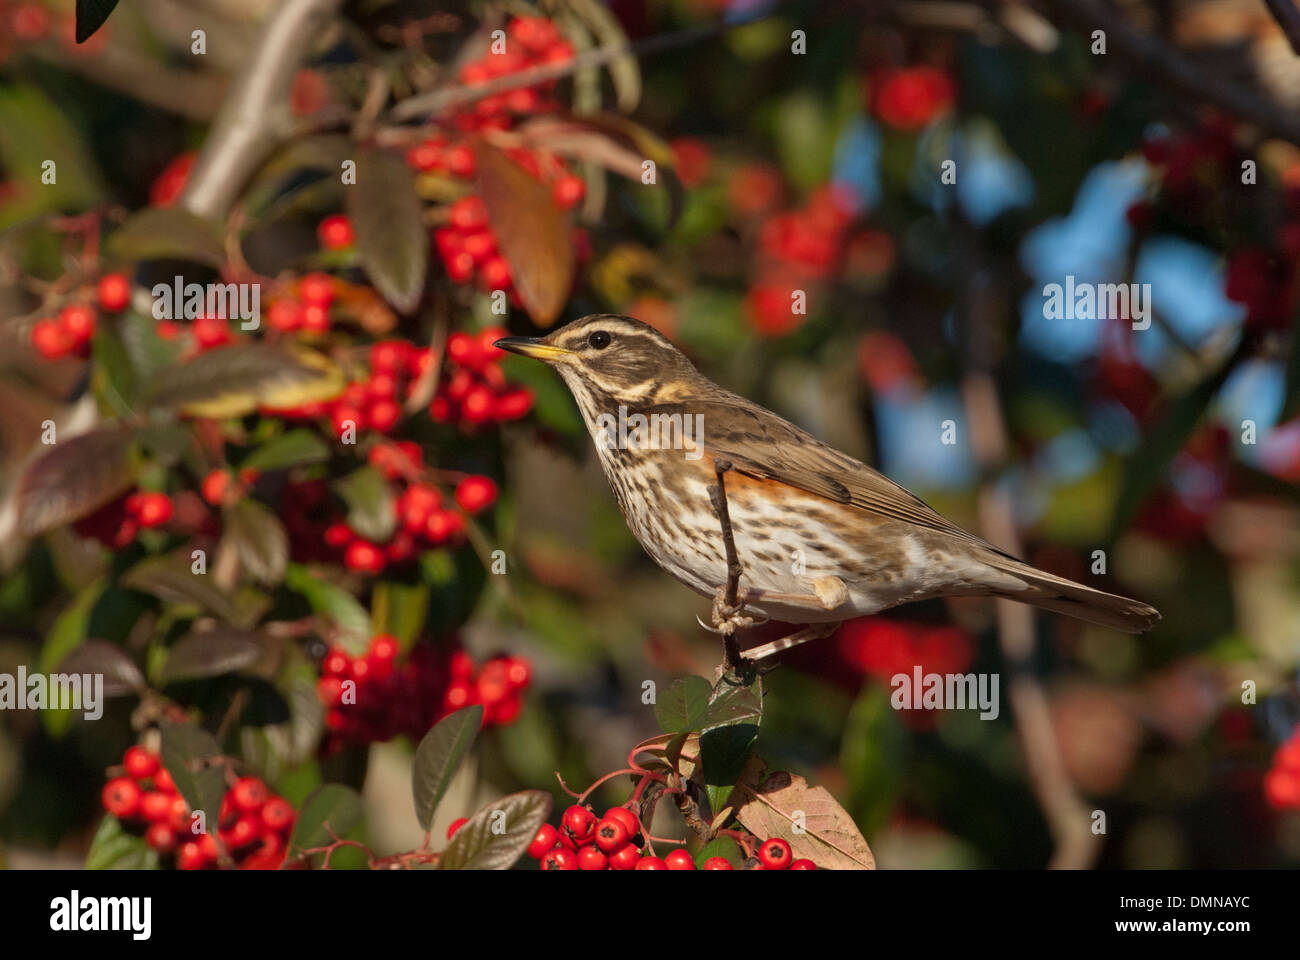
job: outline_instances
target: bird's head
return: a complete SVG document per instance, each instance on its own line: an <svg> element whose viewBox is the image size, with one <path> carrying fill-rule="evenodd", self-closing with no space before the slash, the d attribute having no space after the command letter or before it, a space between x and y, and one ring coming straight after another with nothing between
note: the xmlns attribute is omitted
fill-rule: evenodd
<svg viewBox="0 0 1300 960"><path fill-rule="evenodd" d="M662 396L672 396L675 389L694 383L700 376L691 363L671 342L648 325L633 318L611 314L597 314L574 321L541 338L509 337L496 341L496 346L504 350L540 360L555 368L564 379L588 420L621 404L630 406L657 402Z"/></svg>

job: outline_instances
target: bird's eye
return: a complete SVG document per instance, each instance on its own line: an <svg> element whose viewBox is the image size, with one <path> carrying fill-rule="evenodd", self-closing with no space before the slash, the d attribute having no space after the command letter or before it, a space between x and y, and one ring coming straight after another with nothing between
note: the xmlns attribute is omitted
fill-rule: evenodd
<svg viewBox="0 0 1300 960"><path fill-rule="evenodd" d="M588 338L588 345L593 349L600 350L608 346L611 342L611 335L605 331L593 331Z"/></svg>

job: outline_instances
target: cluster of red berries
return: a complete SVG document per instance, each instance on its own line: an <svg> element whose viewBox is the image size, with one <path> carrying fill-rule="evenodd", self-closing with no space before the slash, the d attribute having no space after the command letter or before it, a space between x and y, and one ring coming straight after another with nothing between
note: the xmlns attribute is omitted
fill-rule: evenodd
<svg viewBox="0 0 1300 960"><path fill-rule="evenodd" d="M506 656L491 658L478 669L468 654L458 648L449 652L418 642L403 661L399 661L400 646L391 635L374 636L365 655L354 657L337 648L329 650L321 664L322 675L317 684L317 698L327 707L326 722L327 735L321 749L328 754L346 743L362 744L388 740L401 733L418 740L441 718L466 706L482 703L484 707L484 727L511 724L520 712L523 695L531 680L531 667L526 659Z"/></svg>
<svg viewBox="0 0 1300 960"><path fill-rule="evenodd" d="M508 384L498 362L504 353L492 344L508 334L502 327L491 327L473 335L458 331L449 337L446 349L446 361L438 388L429 408L429 415L436 423L455 423L463 429L472 429L487 424L518 420L531 410L534 400L532 391L526 387Z"/></svg>
<svg viewBox="0 0 1300 960"><path fill-rule="evenodd" d="M174 512L174 503L166 493L156 492L136 491L117 498L75 522L74 528L81 537L97 540L111 549L121 549L134 541L140 530L164 526L172 519Z"/></svg>
<svg viewBox="0 0 1300 960"><path fill-rule="evenodd" d="M1279 748L1274 756L1271 768L1265 776L1264 787L1266 795L1271 805L1278 809L1291 809L1300 810L1300 728Z"/></svg>
<svg viewBox="0 0 1300 960"><path fill-rule="evenodd" d="M195 820L157 754L138 744L127 749L122 761L123 773L110 779L102 791L101 800L106 811L129 827L144 826L144 841L162 856L173 857L176 868L188 870L218 867L221 847L241 869L275 869L283 862L296 813L284 798L272 795L264 782L251 776L238 779L223 798L217 820L217 835L194 833Z"/></svg>
<svg viewBox="0 0 1300 960"><path fill-rule="evenodd" d="M801 326L805 316L795 310L795 291L802 290L811 301L814 291L835 268L840 257L845 232L853 217L848 199L827 185L814 192L803 209L783 212L770 217L760 229L758 275L764 279L752 286L746 300L750 323L765 336L783 336Z"/></svg>
<svg viewBox="0 0 1300 960"><path fill-rule="evenodd" d="M34 324L31 333L32 346L47 360L67 355L86 356L97 325L98 317L96 307L88 303L75 303L64 307L55 317L47 317ZM123 274L109 274L102 277L96 287L95 295L98 307L109 312L116 312L125 308L129 300L130 283Z"/></svg>
<svg viewBox="0 0 1300 960"><path fill-rule="evenodd" d="M336 281L331 275L322 273L310 273L299 279L291 294L274 298L267 309L267 323L271 329L284 333L303 332L317 334L327 332L331 326L330 309L336 295Z"/></svg>
<svg viewBox="0 0 1300 960"><path fill-rule="evenodd" d="M527 849L528 855L538 861L542 870L696 870L695 860L685 848L675 849L662 858L643 853L644 839L638 818L626 807L620 806L609 809L602 818L597 818L589 806L572 805L565 810L559 828L544 823ZM789 842L774 838L761 843L754 858L747 860L743 868L776 870L787 869L810 870L817 868L811 860L793 858ZM733 866L725 857L716 856L706 859L701 870L733 870Z"/></svg>
<svg viewBox="0 0 1300 960"><path fill-rule="evenodd" d="M930 124L934 119L951 108L955 101L956 87L948 72L930 65L884 69L874 72L869 81L869 99L872 112L881 122L894 129L905 132L915 132Z"/></svg>

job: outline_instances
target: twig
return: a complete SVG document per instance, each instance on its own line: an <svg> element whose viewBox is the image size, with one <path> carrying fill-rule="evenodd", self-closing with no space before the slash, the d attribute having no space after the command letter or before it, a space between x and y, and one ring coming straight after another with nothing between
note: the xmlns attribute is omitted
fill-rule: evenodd
<svg viewBox="0 0 1300 960"><path fill-rule="evenodd" d="M1099 0L1054 0L1049 6L1083 31L1103 30L1111 47L1129 58L1136 69L1193 98L1219 107L1238 118L1259 127L1266 132L1300 145L1300 115L1283 110L1231 81L1219 72L1209 71L1191 61L1157 37L1145 33L1131 24L1121 13Z"/></svg>
<svg viewBox="0 0 1300 960"><path fill-rule="evenodd" d="M1295 52L1300 55L1300 7L1292 0L1263 0Z"/></svg>
<svg viewBox="0 0 1300 960"><path fill-rule="evenodd" d="M183 193L181 205L192 213L216 221L224 219L237 194L274 147L292 133L293 125L288 103L293 78L323 23L341 6L343 0L283 0L263 26L259 42L230 95L222 106Z"/></svg>

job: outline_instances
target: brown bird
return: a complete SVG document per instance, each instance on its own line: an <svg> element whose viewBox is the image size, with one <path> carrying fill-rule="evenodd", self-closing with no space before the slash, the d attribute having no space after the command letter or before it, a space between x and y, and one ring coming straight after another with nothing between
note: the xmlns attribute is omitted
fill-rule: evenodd
<svg viewBox="0 0 1300 960"><path fill-rule="evenodd" d="M617 315L591 315L538 338L508 337L495 342L499 348L543 361L557 370L574 396L624 516L638 541L658 564L691 589L714 600L714 623L725 635L753 621L745 612L809 627L790 638L744 654L750 660L831 632L839 622L917 600L958 596L1000 596L1131 633L1148 630L1161 616L1150 605L1094 589L1027 565L940 516L924 502L877 471L831 447L773 413L712 383L668 340L643 322ZM734 607L723 600L729 569L723 525L709 491L718 486L720 463L735 552L742 568L742 592Z"/></svg>

